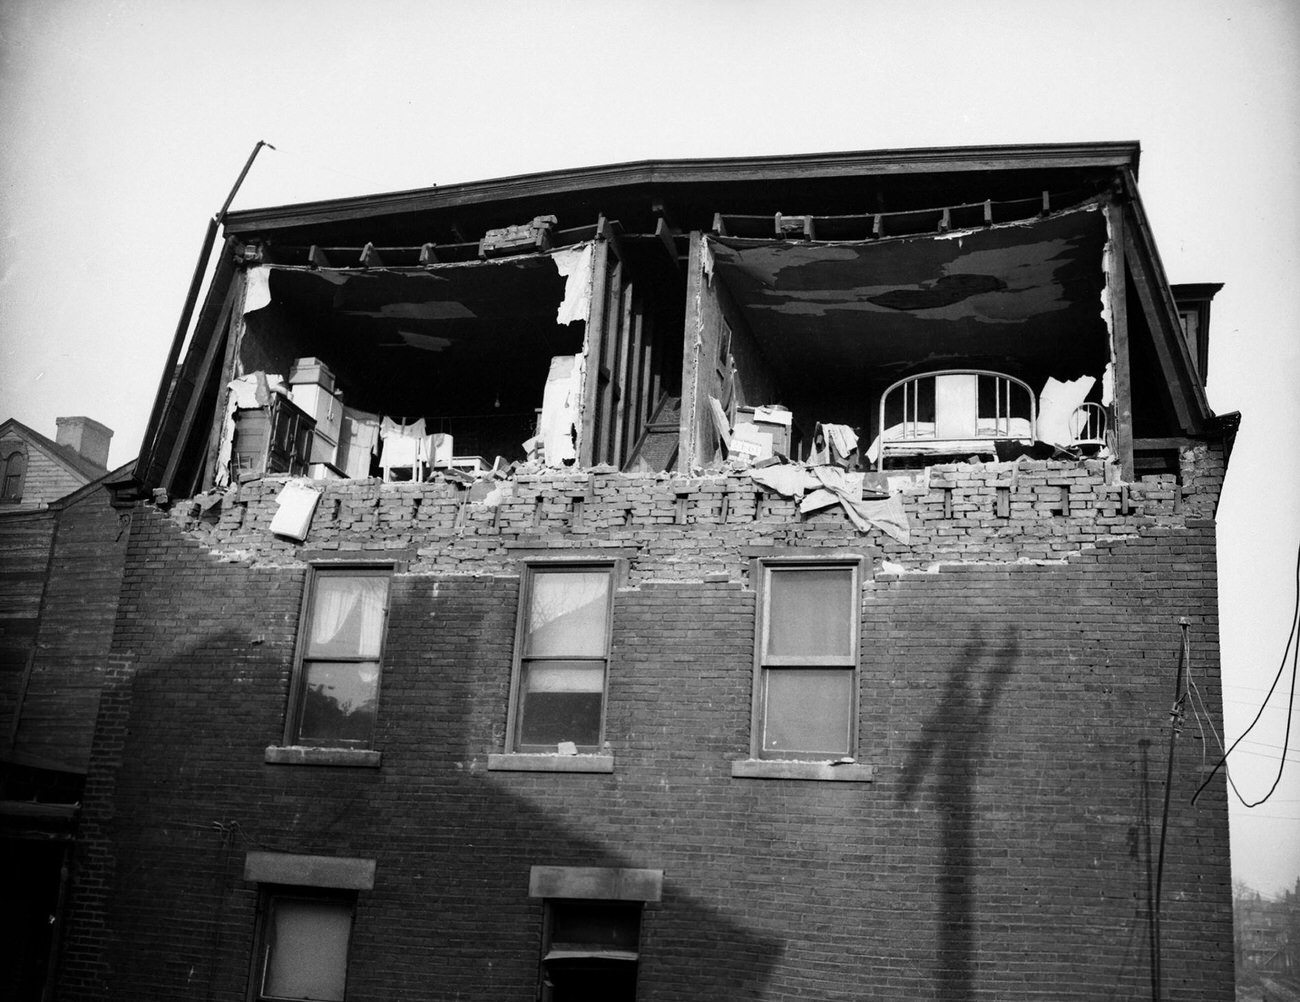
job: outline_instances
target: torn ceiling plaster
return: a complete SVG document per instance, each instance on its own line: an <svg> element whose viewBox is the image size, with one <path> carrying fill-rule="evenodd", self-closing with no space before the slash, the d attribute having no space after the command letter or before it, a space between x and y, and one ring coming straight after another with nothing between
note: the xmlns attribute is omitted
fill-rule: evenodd
<svg viewBox="0 0 1300 1002"><path fill-rule="evenodd" d="M420 333L402 330L397 333L405 345L425 351L439 352L449 347L452 343L449 339Z"/></svg>
<svg viewBox="0 0 1300 1002"><path fill-rule="evenodd" d="M1108 358L1107 330L1097 304L1104 284L1105 214L1093 205L1026 222L950 234L833 244L708 237L719 274L771 365L782 371L814 371L845 389L855 383L915 369L921 359L1018 359L1029 369L1045 368L1064 376L1101 371Z"/></svg>
<svg viewBox="0 0 1300 1002"><path fill-rule="evenodd" d="M246 280L243 311L245 315L264 308L270 304L272 300L269 284L271 268L266 266L258 266L248 270Z"/></svg>
<svg viewBox="0 0 1300 1002"><path fill-rule="evenodd" d="M455 301L431 301L418 303L384 303L378 311L358 310L342 311L348 316L376 317L418 320L447 320L474 319L475 314L463 304Z"/></svg>
<svg viewBox="0 0 1300 1002"><path fill-rule="evenodd" d="M578 321L586 322L589 318L593 275L594 245L590 242L573 247L560 249L552 253L551 257L560 276L566 280L564 297L557 311L556 324L566 324Z"/></svg>

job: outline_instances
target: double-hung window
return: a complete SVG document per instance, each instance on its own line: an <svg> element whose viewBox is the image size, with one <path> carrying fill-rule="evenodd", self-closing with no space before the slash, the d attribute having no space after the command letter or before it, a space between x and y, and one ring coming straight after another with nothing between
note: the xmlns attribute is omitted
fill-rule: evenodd
<svg viewBox="0 0 1300 1002"><path fill-rule="evenodd" d="M254 998L260 1002L314 1000L337 1002L344 999L355 894L320 891L310 888L270 888L264 894Z"/></svg>
<svg viewBox="0 0 1300 1002"><path fill-rule="evenodd" d="M555 752L563 743L572 743L579 751L596 752L602 744L614 575L614 564L533 564L525 569L516 641L514 682L509 725L512 752Z"/></svg>
<svg viewBox="0 0 1300 1002"><path fill-rule="evenodd" d="M754 715L754 753L757 758L822 760L855 755L860 575L858 562L762 562L756 651L756 685Z"/></svg>
<svg viewBox="0 0 1300 1002"><path fill-rule="evenodd" d="M288 744L349 748L368 748L372 741L379 691L382 654L392 567L312 567L301 624L286 739Z"/></svg>

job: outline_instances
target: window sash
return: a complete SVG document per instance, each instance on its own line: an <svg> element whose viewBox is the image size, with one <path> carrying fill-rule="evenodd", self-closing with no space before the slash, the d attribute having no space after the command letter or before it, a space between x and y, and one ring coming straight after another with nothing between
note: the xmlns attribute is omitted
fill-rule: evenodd
<svg viewBox="0 0 1300 1002"><path fill-rule="evenodd" d="M292 745L367 748L372 744L382 679L383 651L391 592L392 566L312 566L299 626L285 743ZM348 581L358 582L350 596L346 586Z"/></svg>
<svg viewBox="0 0 1300 1002"><path fill-rule="evenodd" d="M21 500L26 463L26 455L20 451L14 451L0 465L3 470L3 477L0 481L0 500L17 502Z"/></svg>
<svg viewBox="0 0 1300 1002"><path fill-rule="evenodd" d="M856 673L846 668L812 669L766 668L762 669L761 692L763 725L761 753L770 757L813 756L821 758L850 755L853 748L853 686Z"/></svg>
<svg viewBox="0 0 1300 1002"><path fill-rule="evenodd" d="M550 563L526 565L517 622L508 729L511 752L555 752L560 741L572 741L582 751L598 750L604 739L615 571L613 563Z"/></svg>
<svg viewBox="0 0 1300 1002"><path fill-rule="evenodd" d="M760 634L762 663L766 665L836 665L853 666L856 662L857 630L856 569L850 565L797 565L764 566L763 616ZM794 596L793 583L802 578L804 583L816 582L813 596L795 596L804 605L792 610L776 609L773 604L781 591ZM830 599L841 604L838 609L827 610L809 607L808 599ZM773 633L778 627L803 635L773 638ZM830 621L836 613L843 615L842 625Z"/></svg>
<svg viewBox="0 0 1300 1002"><path fill-rule="evenodd" d="M861 561L797 559L762 562L755 646L755 666L751 755L756 758L795 760L822 760L855 755L857 744L858 669L861 608ZM793 608L774 609L774 603L794 595ZM809 594L801 595L795 590L800 583L809 583ZM788 635L774 638L772 633L784 629Z"/></svg>

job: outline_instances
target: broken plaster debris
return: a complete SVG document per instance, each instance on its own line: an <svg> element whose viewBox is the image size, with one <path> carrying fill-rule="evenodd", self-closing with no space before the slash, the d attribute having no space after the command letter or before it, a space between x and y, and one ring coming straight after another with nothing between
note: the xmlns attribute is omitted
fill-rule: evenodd
<svg viewBox="0 0 1300 1002"><path fill-rule="evenodd" d="M564 325L577 321L587 322L590 316L591 294L593 275L593 243L587 242L583 244L554 251L551 256L561 277L565 278L565 294L557 312L557 324Z"/></svg>
<svg viewBox="0 0 1300 1002"><path fill-rule="evenodd" d="M715 260L710 238L706 237L700 241L701 253L701 267L707 284L711 284L715 266Z"/></svg>
<svg viewBox="0 0 1300 1002"><path fill-rule="evenodd" d="M1040 394L1036 426L1036 437L1038 441L1057 446L1068 446L1074 442L1074 436L1069 426L1071 417L1079 406L1083 403L1096 383L1095 377L1084 375L1072 380L1064 382L1049 376Z"/></svg>
<svg viewBox="0 0 1300 1002"><path fill-rule="evenodd" d="M576 436L580 421L584 370L584 360L582 355L553 356L545 385L537 433L522 444L530 460L541 462L553 467L570 466L577 458Z"/></svg>
<svg viewBox="0 0 1300 1002"><path fill-rule="evenodd" d="M272 302L272 298L269 285L269 277L272 270L270 266L262 265L247 270L246 284L243 311L245 315L263 309Z"/></svg>

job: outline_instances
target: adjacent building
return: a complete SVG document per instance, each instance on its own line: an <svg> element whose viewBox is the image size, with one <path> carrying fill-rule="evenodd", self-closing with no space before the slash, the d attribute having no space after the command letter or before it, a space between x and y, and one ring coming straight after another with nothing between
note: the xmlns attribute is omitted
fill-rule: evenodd
<svg viewBox="0 0 1300 1002"><path fill-rule="evenodd" d="M53 986L52 972L58 951L58 932L66 916L71 856L98 708L98 694L112 639L125 556L125 515L111 506L108 482L130 474L129 464L110 474L105 467L112 431L87 417L62 417L54 441L13 419L0 423L0 685L0 983L0 998L39 999Z"/></svg>
<svg viewBox="0 0 1300 1002"><path fill-rule="evenodd" d="M1212 286L1170 287L1137 192L1138 145L1106 143L633 163L234 213L195 328L116 503L127 516L122 585L100 699L62 942L58 999L634 999L1224 999L1234 984L1227 809L1221 777L1191 805L1203 777L1201 748L1175 743L1169 818L1161 825L1171 706L1220 722L1214 516L1236 422L1211 413L1203 390ZM1199 702L1175 690L1185 636Z"/></svg>

